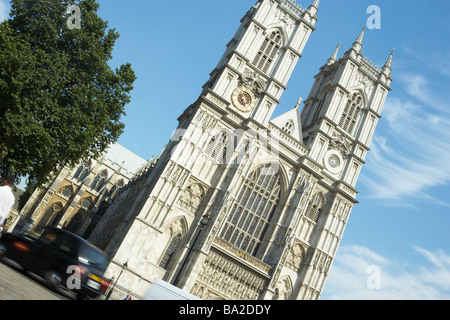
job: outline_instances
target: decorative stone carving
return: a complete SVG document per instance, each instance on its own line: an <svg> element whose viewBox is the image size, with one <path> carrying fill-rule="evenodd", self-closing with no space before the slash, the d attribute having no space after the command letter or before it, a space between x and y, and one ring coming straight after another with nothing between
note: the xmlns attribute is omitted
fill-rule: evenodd
<svg viewBox="0 0 450 320"><path fill-rule="evenodd" d="M276 12L276 17L278 17L281 23L283 23L284 26L286 30L290 30L294 28L295 28L295 22L293 18L291 18L290 14L289 14L283 10L279 9Z"/></svg>
<svg viewBox="0 0 450 320"><path fill-rule="evenodd" d="M178 200L177 204L190 213L195 214L203 200L205 195L205 190L203 186L199 183L192 183L182 192Z"/></svg>
<svg viewBox="0 0 450 320"><path fill-rule="evenodd" d="M332 259L332 258L323 252L319 251L316 251L313 264L314 268L319 270L321 272L328 273L329 270L331 265Z"/></svg>
<svg viewBox="0 0 450 320"><path fill-rule="evenodd" d="M286 265L287 267L296 272L298 272L300 268L301 263L305 253L305 249L301 244L297 242L292 247L287 258Z"/></svg>
<svg viewBox="0 0 450 320"><path fill-rule="evenodd" d="M257 95L264 91L266 84L266 82L260 74L259 72L250 70L251 69L246 69L240 80L240 85L242 85L250 89Z"/></svg>
<svg viewBox="0 0 450 320"><path fill-rule="evenodd" d="M263 289L263 286L266 279L254 271L244 266L235 260L216 250L211 250L210 254L205 262L197 279L197 292L192 292L198 296L201 287L210 291L217 292L216 295L229 299L238 300L254 300L258 298Z"/></svg>
<svg viewBox="0 0 450 320"><path fill-rule="evenodd" d="M342 155L343 157L347 157L351 152L351 144L345 137L345 136L339 133L335 132L332 139L329 144L329 150L333 149L339 151Z"/></svg>
<svg viewBox="0 0 450 320"><path fill-rule="evenodd" d="M290 281L288 277L283 278L285 279L280 280L277 284L275 291L274 299L277 300L289 300L292 293L292 286Z"/></svg>

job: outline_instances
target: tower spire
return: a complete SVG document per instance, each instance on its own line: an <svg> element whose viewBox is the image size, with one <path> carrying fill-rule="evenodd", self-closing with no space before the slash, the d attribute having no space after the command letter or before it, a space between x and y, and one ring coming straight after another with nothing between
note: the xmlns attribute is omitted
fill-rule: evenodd
<svg viewBox="0 0 450 320"><path fill-rule="evenodd" d="M345 53L345 56L353 56L355 59L358 55L362 55L362 44L364 37L366 29L366 26L364 26L364 27L354 43L353 44L351 48Z"/></svg>
<svg viewBox="0 0 450 320"><path fill-rule="evenodd" d="M340 47L341 43L339 43L332 55L328 60L327 65L331 65L335 63L337 61L337 57Z"/></svg>
<svg viewBox="0 0 450 320"><path fill-rule="evenodd" d="M311 6L316 8L317 10L319 5L320 0L314 0L314 1L311 5Z"/></svg>
<svg viewBox="0 0 450 320"><path fill-rule="evenodd" d="M309 16L311 20L310 22L313 22L313 25L317 20L317 15L319 3L321 1L317 0L313 0L315 1L309 6L307 11L306 12Z"/></svg>
<svg viewBox="0 0 450 320"><path fill-rule="evenodd" d="M382 69L382 73L389 77L391 73L392 63L394 53L395 49L393 49L388 59Z"/></svg>
<svg viewBox="0 0 450 320"><path fill-rule="evenodd" d="M391 53L385 65L384 64L384 68L388 68L391 69L392 65L393 56L394 54L395 48L394 48Z"/></svg>
<svg viewBox="0 0 450 320"><path fill-rule="evenodd" d="M361 52L362 48L362 44L364 37L364 35L366 30L366 26L365 26L359 35L357 39L354 43L352 47L357 53Z"/></svg>

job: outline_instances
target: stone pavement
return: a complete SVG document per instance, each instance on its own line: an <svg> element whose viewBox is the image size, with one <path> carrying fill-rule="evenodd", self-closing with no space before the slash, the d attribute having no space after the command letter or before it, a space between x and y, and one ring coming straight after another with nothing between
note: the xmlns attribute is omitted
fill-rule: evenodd
<svg viewBox="0 0 450 320"><path fill-rule="evenodd" d="M24 274L20 272L20 268L12 262L6 261L8 262L0 262L0 300L68 300L68 298L51 291L45 287L43 279L32 274Z"/></svg>

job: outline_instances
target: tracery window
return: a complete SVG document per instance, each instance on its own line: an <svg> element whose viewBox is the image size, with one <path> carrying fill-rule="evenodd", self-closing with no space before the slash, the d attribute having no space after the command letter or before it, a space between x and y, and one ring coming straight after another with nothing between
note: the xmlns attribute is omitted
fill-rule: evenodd
<svg viewBox="0 0 450 320"><path fill-rule="evenodd" d="M68 186L66 186L62 188L60 192L64 197L69 198L73 195L73 191L72 187Z"/></svg>
<svg viewBox="0 0 450 320"><path fill-rule="evenodd" d="M110 192L109 197L112 199L116 197L116 196L124 186L125 184L123 179L121 179L114 185Z"/></svg>
<svg viewBox="0 0 450 320"><path fill-rule="evenodd" d="M276 55L282 44L282 39L280 31L273 31L270 35L266 37L257 54L253 61L253 65L265 73L266 73L274 60Z"/></svg>
<svg viewBox="0 0 450 320"><path fill-rule="evenodd" d="M353 134L354 130L359 119L360 114L363 107L363 99L359 93L354 93L348 101L341 118L339 124L344 130L350 134Z"/></svg>
<svg viewBox="0 0 450 320"><path fill-rule="evenodd" d="M80 201L80 203L81 207L87 210L90 209L93 203L93 202L91 198L85 198Z"/></svg>
<svg viewBox="0 0 450 320"><path fill-rule="evenodd" d="M104 185L106 181L108 175L106 170L103 170L97 175L93 182L91 186L92 188L97 190L98 191L102 190L101 189Z"/></svg>
<svg viewBox="0 0 450 320"><path fill-rule="evenodd" d="M317 223L319 219L321 213L325 204L325 198L322 193L318 193L311 199L306 210L305 215L307 218Z"/></svg>
<svg viewBox="0 0 450 320"><path fill-rule="evenodd" d="M81 181L85 179L89 173L90 167L90 163L86 162L85 162L78 168L73 178L79 180L77 181Z"/></svg>
<svg viewBox="0 0 450 320"><path fill-rule="evenodd" d="M228 218L221 232L220 237L231 244L243 251L254 256L257 252L261 242L275 212L280 196L280 176L270 165L260 167L251 173L244 182L244 184L228 216Z"/></svg>

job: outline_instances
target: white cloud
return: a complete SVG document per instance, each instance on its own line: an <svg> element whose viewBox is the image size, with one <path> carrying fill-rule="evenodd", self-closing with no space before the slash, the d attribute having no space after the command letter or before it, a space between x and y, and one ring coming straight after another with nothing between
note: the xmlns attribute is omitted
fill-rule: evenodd
<svg viewBox="0 0 450 320"><path fill-rule="evenodd" d="M418 53L417 49L410 48L409 46L404 45L402 49L409 55L413 57L419 61L423 64L437 72L445 76L450 76L450 68L447 62L450 58L450 51L444 52L437 52L434 50L430 52L423 54Z"/></svg>
<svg viewBox="0 0 450 320"><path fill-rule="evenodd" d="M9 15L9 5L7 1L5 0L0 0L0 22L7 19Z"/></svg>
<svg viewBox="0 0 450 320"><path fill-rule="evenodd" d="M367 248L359 246L350 246L341 248L331 269L330 275L326 283L322 298L328 300L427 300L450 299L450 255L442 251L433 252L414 245L413 249L421 259L410 272L408 264L385 258Z"/></svg>
<svg viewBox="0 0 450 320"><path fill-rule="evenodd" d="M379 199L404 200L403 204L409 205L411 198L433 199L441 205L450 206L445 199L434 199L428 192L432 188L450 184L450 113L444 106L450 97L442 100L431 90L427 79L420 75L409 75L399 76L407 93L406 98L390 97L387 101L384 109L383 130L377 131L371 148L372 150L367 159L366 173L361 178L361 182L371 190L365 193L369 197Z"/></svg>

